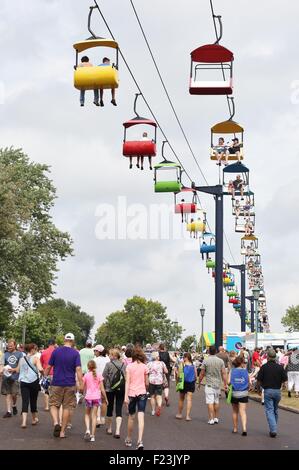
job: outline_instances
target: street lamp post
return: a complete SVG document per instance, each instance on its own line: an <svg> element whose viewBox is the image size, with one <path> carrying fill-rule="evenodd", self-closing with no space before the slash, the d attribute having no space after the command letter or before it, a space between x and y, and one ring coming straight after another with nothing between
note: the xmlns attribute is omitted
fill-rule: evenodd
<svg viewBox="0 0 299 470"><path fill-rule="evenodd" d="M259 329L258 320L258 301L260 293L260 288L257 286L255 286L252 290L253 298L254 296L255 308L255 348L259 347L258 346L258 327Z"/></svg>
<svg viewBox="0 0 299 470"><path fill-rule="evenodd" d="M204 344L204 323L205 309L202 304L202 307L200 308L201 320L202 318L201 327L201 346L202 352L203 354Z"/></svg>

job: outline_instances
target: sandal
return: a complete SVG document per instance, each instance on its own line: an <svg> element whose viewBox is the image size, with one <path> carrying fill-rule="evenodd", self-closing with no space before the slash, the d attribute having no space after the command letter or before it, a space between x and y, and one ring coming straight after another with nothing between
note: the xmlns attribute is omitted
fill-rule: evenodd
<svg viewBox="0 0 299 470"><path fill-rule="evenodd" d="M53 435L54 437L58 437L60 436L61 426L58 424L57 423L54 427Z"/></svg>
<svg viewBox="0 0 299 470"><path fill-rule="evenodd" d="M32 422L32 426L34 426L38 424L39 423L39 419L37 419Z"/></svg>
<svg viewBox="0 0 299 470"><path fill-rule="evenodd" d="M114 434L113 438L114 437L116 439L120 439L120 435L118 434Z"/></svg>
<svg viewBox="0 0 299 470"><path fill-rule="evenodd" d="M111 430L110 432L107 428L106 430L106 434L108 435L112 435L113 434Z"/></svg>
<svg viewBox="0 0 299 470"><path fill-rule="evenodd" d="M175 417L176 419L180 419L181 420L182 419L182 415L178 415L178 413Z"/></svg>
<svg viewBox="0 0 299 470"><path fill-rule="evenodd" d="M126 437L125 442L126 447L132 447L132 440L128 438L127 439Z"/></svg>

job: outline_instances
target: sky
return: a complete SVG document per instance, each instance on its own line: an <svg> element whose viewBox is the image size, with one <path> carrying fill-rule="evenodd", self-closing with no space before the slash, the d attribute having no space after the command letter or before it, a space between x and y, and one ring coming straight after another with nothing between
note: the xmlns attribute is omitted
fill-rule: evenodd
<svg viewBox="0 0 299 470"><path fill-rule="evenodd" d="M18 0L14 2L2 0L0 6L0 31L2 43L2 64L0 80L0 147L20 147L35 161L49 164L58 196L53 213L54 222L60 229L69 231L74 241L75 256L60 264L55 295L80 305L83 310L95 316L97 328L109 313L122 308L127 298L137 294L161 302L172 320L177 320L185 329L184 335L200 333L200 306L206 307L205 331L214 329L214 285L200 257L198 241L190 241L182 229L179 215L173 215L173 194L154 194L153 175L146 166L144 172L129 168L128 160L122 157L123 122L133 117L133 104L136 88L122 60L119 67L120 85L117 91L117 107L111 106L109 92L104 92L105 108L95 108L92 93L87 93L85 108L79 107L79 92L73 87L74 43L88 37L87 17L92 0ZM296 59L298 52L297 23L299 4L292 0L255 2L244 0L238 2L214 0L215 13L222 15L224 30L222 44L234 52L234 94L236 106L235 118L245 129L244 141L245 163L250 169L250 185L255 194L256 208L256 233L259 238L271 331L283 331L280 321L289 305L298 304L298 286L299 251L298 247L299 157L297 138L299 127L299 73ZM209 158L210 128L229 117L225 96L189 96L188 89L191 51L201 45L214 42L215 38L208 0L187 0L183 2L137 0L135 5L168 90L200 166L209 184L218 184L218 168ZM197 185L203 185L204 181L181 134L154 68L134 16L129 0L102 0L101 8L144 94L185 168ZM225 229L234 259L225 244L225 260L241 263L240 234L235 233L230 200L226 199L225 206ZM239 331L240 319L224 301L224 331ZM200 195L201 204L206 209L210 225L214 230L214 205L211 196ZM101 19L95 12L93 28L99 36L110 37ZM100 63L104 52L113 58L113 51L92 50L89 58ZM141 98L137 109L142 116L151 117ZM158 133L158 155L155 162L160 162L162 134ZM175 159L168 147L164 149L168 159Z"/></svg>

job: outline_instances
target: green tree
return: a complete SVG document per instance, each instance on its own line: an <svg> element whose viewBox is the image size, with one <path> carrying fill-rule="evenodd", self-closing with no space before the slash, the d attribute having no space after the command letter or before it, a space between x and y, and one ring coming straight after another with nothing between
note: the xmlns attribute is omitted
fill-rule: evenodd
<svg viewBox="0 0 299 470"><path fill-rule="evenodd" d="M94 324L94 317L87 314L78 306L70 302L66 302L61 299L54 299L39 305L35 310L27 311L14 320L11 324L8 330L7 335L15 338L18 342L22 341L23 326L26 325L26 343L30 342L34 342L40 346L47 343L50 338L55 338L57 342L61 344L66 333L71 332L74 334L77 347L81 348L85 345L86 341L89 337Z"/></svg>
<svg viewBox="0 0 299 470"><path fill-rule="evenodd" d="M2 288L1 289L1 284L0 286L0 337L5 335L6 330L7 331L10 324L14 317L13 316L13 308L12 304L9 299L9 294L6 289Z"/></svg>
<svg viewBox="0 0 299 470"><path fill-rule="evenodd" d="M57 320L57 324L61 325L61 328L64 334L71 331L75 336L77 346L81 348L85 345L86 341L89 337L94 324L94 317L81 310L82 308L70 302L66 302L62 299L52 299L42 304L37 307L37 312L45 317L54 315Z"/></svg>
<svg viewBox="0 0 299 470"><path fill-rule="evenodd" d="M35 342L38 346L45 345L50 338L54 338L58 341L63 341L63 331L62 326L55 315L53 314L44 315L35 311L27 311L14 320L11 324L7 332L7 337L12 337L21 344L23 336L23 329L26 328L26 343Z"/></svg>
<svg viewBox="0 0 299 470"><path fill-rule="evenodd" d="M286 312L285 316L282 318L281 322L283 326L288 328L287 331L290 332L299 331L299 305L295 306L292 306L287 309Z"/></svg>
<svg viewBox="0 0 299 470"><path fill-rule="evenodd" d="M166 314L166 308L162 306L159 302L145 299L141 297L136 296L127 300L123 310L114 312L109 315L106 320L98 329L96 335L96 341L110 347L116 344L125 344L129 342L143 344L165 341L167 347L171 347L175 340L175 334L179 340L183 330L180 326L171 321Z"/></svg>
<svg viewBox="0 0 299 470"><path fill-rule="evenodd" d="M196 339L196 336L194 335L185 337L181 344L181 348L180 346L181 351L185 352L189 352L193 350L194 348L194 346L193 346Z"/></svg>
<svg viewBox="0 0 299 470"><path fill-rule="evenodd" d="M19 149L9 148L11 149L0 149L0 284L2 292L6 292L5 296L0 297L0 312L12 297L18 298L21 306L27 307L32 304L34 305L51 296L56 273L58 260L63 260L72 253L70 234L58 230L53 223L50 213L56 197L54 186L46 174L50 171L48 166L31 162L27 156Z"/></svg>

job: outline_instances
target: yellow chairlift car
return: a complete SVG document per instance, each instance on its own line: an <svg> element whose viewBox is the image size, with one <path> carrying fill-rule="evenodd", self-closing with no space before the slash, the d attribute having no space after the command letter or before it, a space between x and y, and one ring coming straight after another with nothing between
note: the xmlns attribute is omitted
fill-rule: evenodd
<svg viewBox="0 0 299 470"><path fill-rule="evenodd" d="M76 89L84 91L98 89L115 89L119 87L118 66L118 43L111 39L93 38L87 40L75 43L73 46L76 51L76 61L74 77L74 85ZM89 67L79 67L79 54L91 48L95 48L96 47L106 47L116 49L116 64L101 66L103 65L96 65Z"/></svg>
<svg viewBox="0 0 299 470"><path fill-rule="evenodd" d="M214 125L211 129L211 140L210 159L216 161L240 161L244 159L243 145L244 135L244 131L243 127L236 122L231 119L218 123ZM230 142L226 141L230 138Z"/></svg>
<svg viewBox="0 0 299 470"><path fill-rule="evenodd" d="M76 52L76 60L74 78L74 84L75 88L81 91L105 89L116 89L119 85L118 69L119 55L119 50L118 43L113 39L105 39L97 36L91 28L91 23L92 15L95 9L98 9L98 5L94 6L91 6L88 18L88 29L91 35L91 37L86 40L80 41L74 44L73 46ZM96 47L102 47L111 48L116 51L116 62L108 65L99 64L87 67L79 67L79 54L87 50Z"/></svg>

